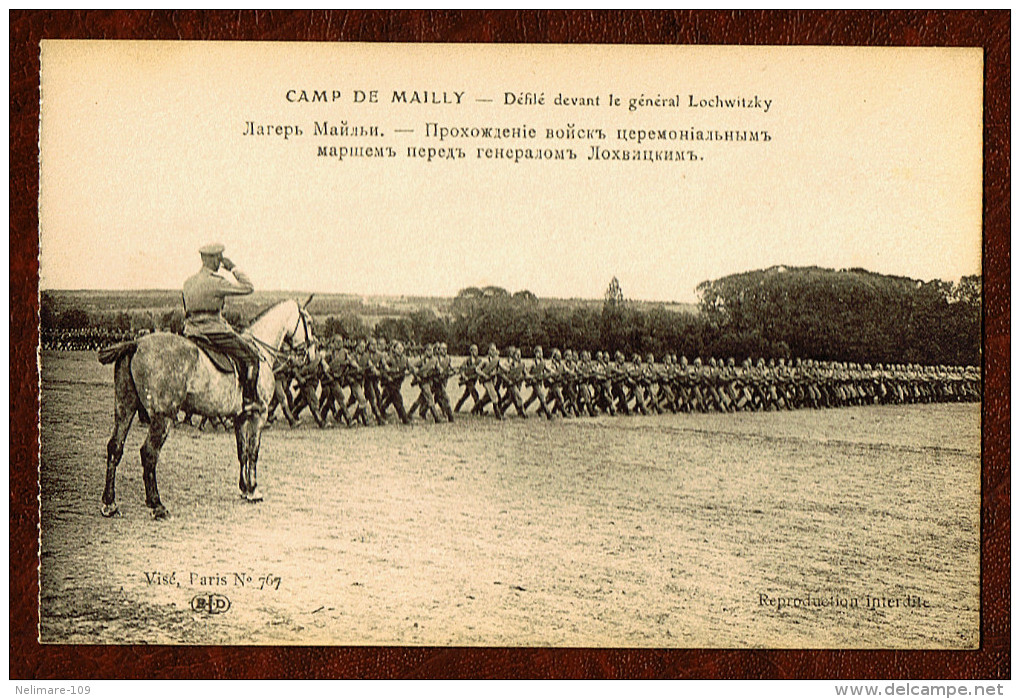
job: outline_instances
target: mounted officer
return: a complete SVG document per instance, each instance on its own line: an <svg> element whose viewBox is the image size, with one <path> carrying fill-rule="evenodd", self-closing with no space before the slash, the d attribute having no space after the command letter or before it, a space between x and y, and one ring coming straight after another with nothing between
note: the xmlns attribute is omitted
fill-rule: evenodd
<svg viewBox="0 0 1020 699"><path fill-rule="evenodd" d="M223 256L224 248L223 244L212 244L201 248L202 269L184 282L183 297L185 309L184 335L225 353L235 359L239 365L239 380L242 389L243 411L249 412L257 409L257 390L260 355L252 344L233 329L222 316L225 297L249 295L255 290L248 276L229 259ZM217 273L221 267L231 274L235 281L231 281Z"/></svg>

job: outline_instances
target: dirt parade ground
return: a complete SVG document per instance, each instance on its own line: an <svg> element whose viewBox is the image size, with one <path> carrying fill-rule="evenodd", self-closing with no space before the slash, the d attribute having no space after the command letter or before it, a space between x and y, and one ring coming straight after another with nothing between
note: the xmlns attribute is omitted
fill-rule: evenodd
<svg viewBox="0 0 1020 699"><path fill-rule="evenodd" d="M530 420L464 416L454 424L318 429L311 423L292 430L279 422L264 433L258 475L265 501L253 505L240 498L233 433L182 426L172 429L156 474L170 520L153 521L145 504L138 452L146 431L135 421L116 483L121 516L105 520L99 512L113 408L112 372L88 352L46 352L41 357L41 503L40 638L55 643L200 644L486 645L491 646L975 648L979 639L980 403L857 407L785 412Z"/></svg>

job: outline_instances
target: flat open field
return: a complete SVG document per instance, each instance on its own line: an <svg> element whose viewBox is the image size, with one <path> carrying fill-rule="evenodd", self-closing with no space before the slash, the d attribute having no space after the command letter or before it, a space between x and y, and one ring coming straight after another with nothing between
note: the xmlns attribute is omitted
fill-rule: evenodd
<svg viewBox="0 0 1020 699"><path fill-rule="evenodd" d="M521 645L558 646L976 648L979 624L980 405L974 404L894 406L758 414L627 417L548 421L464 417L454 424L324 430L275 426L264 434L258 479L266 501L252 506L239 498L233 434L175 428L164 449L158 472L161 495L173 518L154 522L146 509L138 454L145 429L133 426L118 475L119 518L100 517L106 445L112 425L112 368L99 366L93 353L42 353L41 460L41 640L75 643ZM229 611L213 615L192 609L192 599L212 592L230 600Z"/></svg>

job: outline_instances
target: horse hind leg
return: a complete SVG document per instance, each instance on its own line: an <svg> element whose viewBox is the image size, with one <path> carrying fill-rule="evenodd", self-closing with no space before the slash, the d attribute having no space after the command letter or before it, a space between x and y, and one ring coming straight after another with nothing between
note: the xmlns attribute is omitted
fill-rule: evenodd
<svg viewBox="0 0 1020 699"><path fill-rule="evenodd" d="M115 497L115 489L116 471L123 455L124 444L136 413L141 408L133 380L130 374L130 357L123 357L115 366L115 407L114 414L115 422L112 436L107 444L107 462L106 482L102 500L102 514L105 518L117 515L119 511Z"/></svg>
<svg viewBox="0 0 1020 699"><path fill-rule="evenodd" d="M169 433L170 421L167 416L157 415L151 415L148 435L140 450L143 469L143 477L146 493L146 503L149 508L154 519L165 519L169 513L161 503L157 488L156 469L160 451Z"/></svg>

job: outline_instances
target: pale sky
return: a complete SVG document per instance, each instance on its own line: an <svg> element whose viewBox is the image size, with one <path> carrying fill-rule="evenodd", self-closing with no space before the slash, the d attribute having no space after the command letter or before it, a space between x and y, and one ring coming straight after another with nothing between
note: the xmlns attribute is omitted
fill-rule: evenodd
<svg viewBox="0 0 1020 699"><path fill-rule="evenodd" d="M42 49L40 286L44 289L178 288L200 265L198 247L218 240L259 289L450 296L465 286L496 285L549 297L600 297L615 274L628 298L694 302L699 281L778 264L853 267L929 280L980 273L981 197L981 52L977 49L896 49L203 43L47 41ZM590 140L546 140L545 132L570 125L603 129L602 149L695 150L698 162L588 161ZM768 131L771 142L620 141L617 129ZM436 138L425 135L427 121L453 127L535 127L536 139ZM477 148L574 148L577 160L510 161L478 159ZM318 158L318 146L394 147L397 158ZM314 122L378 125L383 137L313 136ZM301 137L243 136L247 123L300 125ZM427 161L407 157L407 147L463 148L465 159ZM715 98L769 101L769 108L690 107L691 96L714 104ZM324 103L289 102L288 90L324 91L341 95ZM545 105L506 105L506 93L545 93ZM559 95L600 98L597 108L555 105ZM661 97L662 105L629 110L629 98ZM429 99L430 104L393 103L394 91ZM355 90L378 90L378 103L354 103ZM608 105L609 94L621 97L621 106Z"/></svg>

